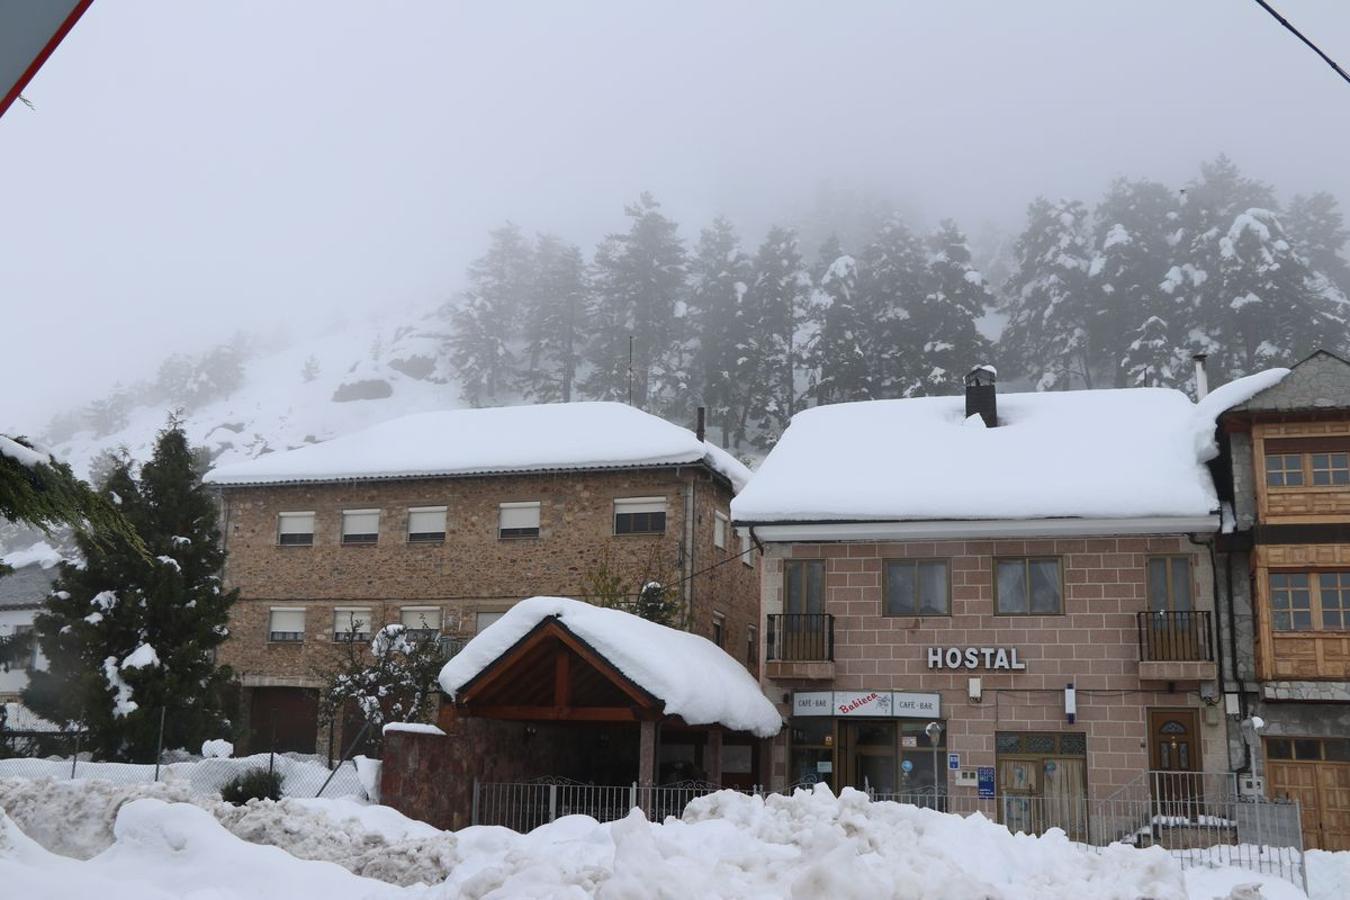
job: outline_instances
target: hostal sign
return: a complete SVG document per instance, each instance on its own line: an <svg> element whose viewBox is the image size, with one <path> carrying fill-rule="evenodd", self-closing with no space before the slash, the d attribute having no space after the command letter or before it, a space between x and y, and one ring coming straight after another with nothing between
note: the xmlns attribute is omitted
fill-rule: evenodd
<svg viewBox="0 0 1350 900"><path fill-rule="evenodd" d="M1020 660L1017 648L987 647L955 647L947 648L930 646L927 650L927 665L928 669L1007 670L1021 671L1026 669L1026 664Z"/></svg>

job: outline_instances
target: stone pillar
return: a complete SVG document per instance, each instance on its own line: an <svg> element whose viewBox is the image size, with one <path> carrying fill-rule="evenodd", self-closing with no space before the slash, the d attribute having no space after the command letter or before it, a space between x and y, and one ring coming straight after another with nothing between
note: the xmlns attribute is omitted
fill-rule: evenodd
<svg viewBox="0 0 1350 900"><path fill-rule="evenodd" d="M704 767L706 771L707 780L714 784L721 785L723 772L722 761L722 743L723 735L720 728L715 727L706 733Z"/></svg>

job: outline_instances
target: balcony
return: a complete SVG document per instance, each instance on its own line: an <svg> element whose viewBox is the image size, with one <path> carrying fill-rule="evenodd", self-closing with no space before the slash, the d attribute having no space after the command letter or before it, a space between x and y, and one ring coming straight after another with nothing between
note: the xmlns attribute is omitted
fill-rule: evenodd
<svg viewBox="0 0 1350 900"><path fill-rule="evenodd" d="M1139 679L1146 681L1202 681L1215 679L1217 673L1214 654L1211 615L1210 611L1183 611L1179 612L1145 611L1137 613L1137 624L1140 660Z"/></svg>
<svg viewBox="0 0 1350 900"><path fill-rule="evenodd" d="M834 618L831 614L812 613L808 614L772 614L767 617L767 649L766 674L768 678L779 680L831 680L834 675Z"/></svg>

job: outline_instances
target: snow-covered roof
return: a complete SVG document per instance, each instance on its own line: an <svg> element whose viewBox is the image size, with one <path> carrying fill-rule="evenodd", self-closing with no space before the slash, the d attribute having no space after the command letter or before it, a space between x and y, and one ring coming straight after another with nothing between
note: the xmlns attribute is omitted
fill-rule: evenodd
<svg viewBox="0 0 1350 900"><path fill-rule="evenodd" d="M268 484L418 477L457 476L544 471L612 469L702 462L728 478L737 491L749 481L750 471L730 454L706 441L700 442L691 431L627 405L613 402L579 402L428 412L402 417L324 442L214 469L205 476L208 482L223 485Z"/></svg>
<svg viewBox="0 0 1350 900"><path fill-rule="evenodd" d="M572 599L553 597L533 597L520 602L483 630L441 668L439 686L451 697L548 617L556 617L562 626L597 652L635 684L664 703L665 714L679 716L691 725L720 724L731 730L751 732L764 738L778 733L783 719L749 672L741 664L709 640L693 634L663 626L619 610L603 608Z"/></svg>
<svg viewBox="0 0 1350 900"><path fill-rule="evenodd" d="M1152 388L1001 394L998 398L999 427L987 429L978 416L965 419L963 396L857 402L819 407L799 413L758 470L751 485L732 502L733 519L743 523L785 523L1061 519L1196 519L1215 515L1219 503L1205 462L1215 456L1214 425L1216 415L1282 377L1276 369L1223 386L1197 405L1179 390Z"/></svg>

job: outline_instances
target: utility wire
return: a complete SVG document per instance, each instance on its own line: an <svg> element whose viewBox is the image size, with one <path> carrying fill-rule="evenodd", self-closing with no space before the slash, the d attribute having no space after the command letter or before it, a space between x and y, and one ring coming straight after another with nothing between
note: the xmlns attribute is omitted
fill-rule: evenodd
<svg viewBox="0 0 1350 900"><path fill-rule="evenodd" d="M1332 59L1277 11L1265 0L1254 0L1257 4L1265 10L1285 28L1316 53L1337 73L1348 83L1350 83L1350 74Z"/></svg>

